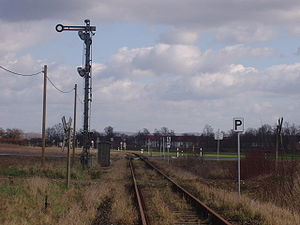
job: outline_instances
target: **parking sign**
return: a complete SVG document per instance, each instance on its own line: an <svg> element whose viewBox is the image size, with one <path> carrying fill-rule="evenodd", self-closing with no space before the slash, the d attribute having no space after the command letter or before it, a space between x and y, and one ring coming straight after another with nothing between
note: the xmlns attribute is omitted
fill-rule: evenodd
<svg viewBox="0 0 300 225"><path fill-rule="evenodd" d="M243 132L244 130L244 118L240 117L236 117L238 118L233 118L233 128L234 132Z"/></svg>

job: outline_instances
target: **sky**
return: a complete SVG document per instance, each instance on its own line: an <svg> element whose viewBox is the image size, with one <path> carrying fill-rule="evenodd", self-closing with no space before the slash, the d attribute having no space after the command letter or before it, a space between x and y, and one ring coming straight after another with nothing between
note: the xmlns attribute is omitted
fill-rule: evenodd
<svg viewBox="0 0 300 225"><path fill-rule="evenodd" d="M202 132L206 124L211 125L215 131L219 129L225 131L232 129L234 117L244 117L245 128L256 128L264 124L275 125L280 116L286 121L300 125L299 113L300 109L300 0L294 0L163 0L92 0L88 1L78 0L0 0L0 65L18 73L29 74L41 71L44 65L48 65L48 76L59 89L69 91L78 83L79 98L83 99L83 80L78 74L76 68L83 63L83 43L76 32L55 32L56 24L71 25L84 25L84 19L90 19L92 25L97 27L93 40L93 47L91 128L101 131L108 126L113 126L114 130L136 132L146 127L151 132L162 127L167 127L177 133L190 132ZM0 69L0 128L19 128L27 132L41 132L42 112L43 74L30 77L15 76ZM48 83L47 126L50 127L60 122L62 116L73 117L74 92L67 94L61 93ZM83 105L78 101L77 127L82 127Z"/></svg>

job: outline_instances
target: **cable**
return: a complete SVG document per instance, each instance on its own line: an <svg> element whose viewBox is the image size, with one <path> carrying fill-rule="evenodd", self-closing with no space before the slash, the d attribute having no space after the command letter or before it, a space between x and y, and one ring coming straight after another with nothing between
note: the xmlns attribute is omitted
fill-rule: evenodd
<svg viewBox="0 0 300 225"><path fill-rule="evenodd" d="M81 99L77 93L77 96L78 100L81 104L85 104L84 103Z"/></svg>
<svg viewBox="0 0 300 225"><path fill-rule="evenodd" d="M6 71L15 75L22 76L33 76L37 75L41 73L43 73L43 71L40 71L36 73L30 74L23 74L12 71L2 66L0 66L0 68Z"/></svg>
<svg viewBox="0 0 300 225"><path fill-rule="evenodd" d="M73 87L72 89L68 91L64 91L60 89L52 82L48 76L47 77L48 81L50 82L55 89L62 93L71 93L74 89Z"/></svg>

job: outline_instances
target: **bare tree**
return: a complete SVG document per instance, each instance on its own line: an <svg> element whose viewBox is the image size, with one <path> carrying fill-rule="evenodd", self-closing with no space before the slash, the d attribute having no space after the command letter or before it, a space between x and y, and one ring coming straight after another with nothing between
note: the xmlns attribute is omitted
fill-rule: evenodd
<svg viewBox="0 0 300 225"><path fill-rule="evenodd" d="M64 129L62 123L57 123L59 124L56 124L50 128L47 128L46 134L47 132L47 138L49 142L55 144L53 143L58 144L58 143L63 141L64 133Z"/></svg>
<svg viewBox="0 0 300 225"><path fill-rule="evenodd" d="M9 138L20 139L22 134L23 134L23 131L20 129L15 128L11 129L6 129L5 136L7 138Z"/></svg>
<svg viewBox="0 0 300 225"><path fill-rule="evenodd" d="M169 129L166 127L161 127L160 130L156 129L155 128L154 135L159 136L174 136L175 134L174 130Z"/></svg>
<svg viewBox="0 0 300 225"><path fill-rule="evenodd" d="M114 127L108 126L104 128L104 132L105 132L107 138L113 138L114 137L114 133L113 128Z"/></svg>
<svg viewBox="0 0 300 225"><path fill-rule="evenodd" d="M4 137L5 134L5 130L2 128L0 128L0 137Z"/></svg>
<svg viewBox="0 0 300 225"><path fill-rule="evenodd" d="M212 127L213 126L206 124L203 129L203 136L208 136L206 137L210 136L214 136L214 132Z"/></svg>

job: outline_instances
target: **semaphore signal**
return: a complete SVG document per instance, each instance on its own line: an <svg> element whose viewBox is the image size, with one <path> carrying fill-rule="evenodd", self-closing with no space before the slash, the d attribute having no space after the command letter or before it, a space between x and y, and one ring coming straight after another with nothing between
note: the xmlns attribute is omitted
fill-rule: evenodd
<svg viewBox="0 0 300 225"><path fill-rule="evenodd" d="M89 114L91 99L91 89L92 91L91 82L91 54L92 36L94 35L93 31L96 31L96 27L90 25L90 20L86 19L85 21L86 26L67 26L60 24L56 25L56 32L69 31L78 31L78 34L81 40L83 40L85 45L85 67L78 67L77 70L80 76L84 78L85 82L84 93L84 113L83 136L83 150L81 156L81 163L84 168L89 168L91 160L89 150L90 150L89 133L90 135L89 128Z"/></svg>

